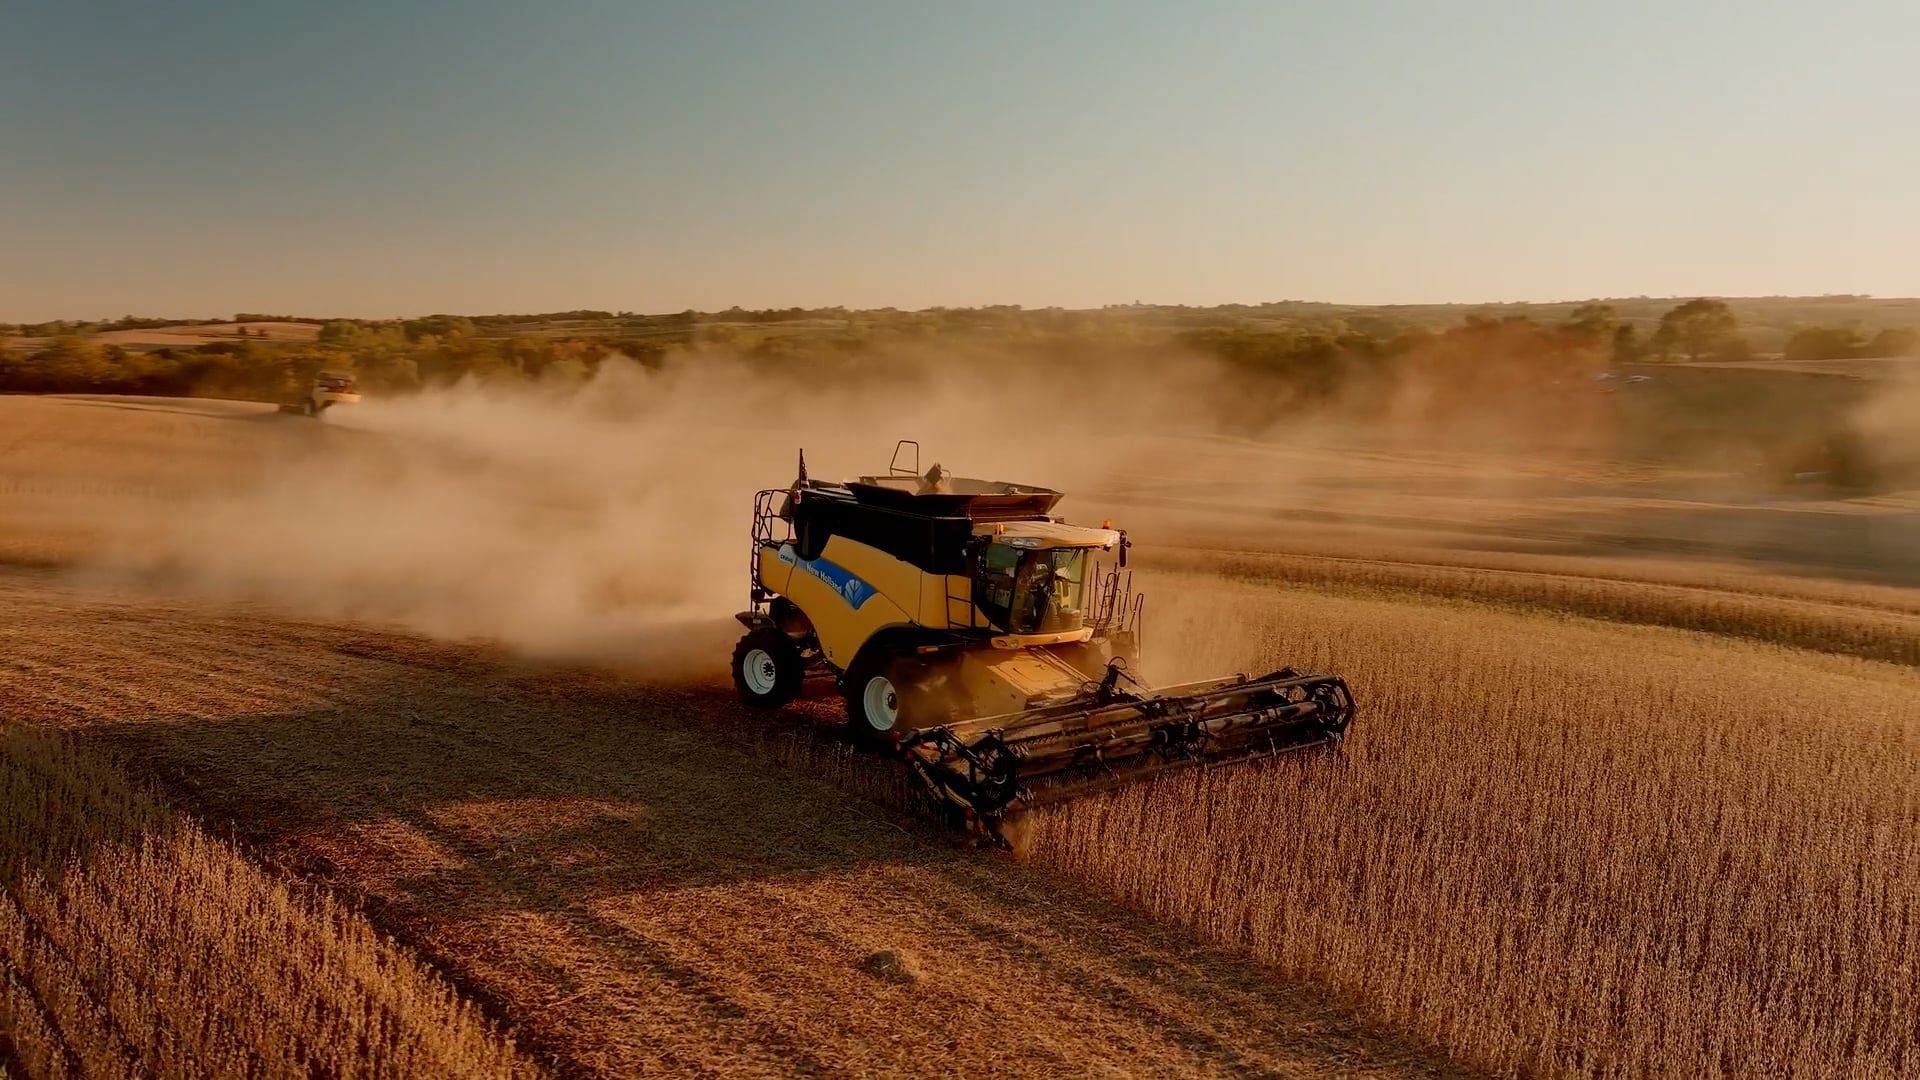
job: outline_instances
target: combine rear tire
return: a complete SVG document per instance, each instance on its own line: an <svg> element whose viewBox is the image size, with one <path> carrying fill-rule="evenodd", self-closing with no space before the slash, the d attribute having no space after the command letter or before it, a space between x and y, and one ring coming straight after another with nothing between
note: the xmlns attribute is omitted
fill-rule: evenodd
<svg viewBox="0 0 1920 1080"><path fill-rule="evenodd" d="M732 664L734 683L742 701L748 705L764 708L778 708L792 701L800 691L807 665L794 642L785 633L770 627L762 627L748 632L736 645Z"/></svg>

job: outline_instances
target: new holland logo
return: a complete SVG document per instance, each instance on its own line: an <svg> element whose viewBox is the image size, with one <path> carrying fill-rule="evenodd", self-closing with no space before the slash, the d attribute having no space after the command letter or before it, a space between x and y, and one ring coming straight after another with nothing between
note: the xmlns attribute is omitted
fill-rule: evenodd
<svg viewBox="0 0 1920 1080"><path fill-rule="evenodd" d="M790 546L782 546L779 551L780 560L815 577L834 589L856 611L878 591L874 587L839 565L825 559L804 560L798 558Z"/></svg>

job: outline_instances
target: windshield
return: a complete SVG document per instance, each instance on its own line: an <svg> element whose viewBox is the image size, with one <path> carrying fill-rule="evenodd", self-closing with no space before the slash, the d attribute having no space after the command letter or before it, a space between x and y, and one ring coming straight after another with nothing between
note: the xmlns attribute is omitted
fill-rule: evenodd
<svg viewBox="0 0 1920 1080"><path fill-rule="evenodd" d="M995 542L983 550L976 573L976 603L992 624L1012 634L1044 634L1077 630L1084 624L1082 605L1087 558L1087 548L1022 549Z"/></svg>

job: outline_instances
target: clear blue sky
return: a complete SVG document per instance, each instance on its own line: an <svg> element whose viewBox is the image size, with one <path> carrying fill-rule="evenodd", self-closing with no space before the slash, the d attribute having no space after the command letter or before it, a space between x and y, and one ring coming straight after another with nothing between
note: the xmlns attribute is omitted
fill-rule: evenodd
<svg viewBox="0 0 1920 1080"><path fill-rule="evenodd" d="M1366 2L1335 3L665 2L8 0L0 27L0 320L254 311L368 315L601 308L658 311L729 306L1209 303L1295 298L1359 302L1499 301L1627 294L1920 293L1920 4L1907 0L1818 3Z"/></svg>

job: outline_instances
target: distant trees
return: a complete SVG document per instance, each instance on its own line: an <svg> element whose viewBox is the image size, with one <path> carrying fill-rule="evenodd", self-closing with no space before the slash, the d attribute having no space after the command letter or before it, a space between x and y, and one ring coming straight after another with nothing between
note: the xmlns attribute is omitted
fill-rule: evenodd
<svg viewBox="0 0 1920 1080"><path fill-rule="evenodd" d="M617 318L613 312L599 310L581 309L572 311L531 314L505 314L467 316L476 327L494 329L537 324L600 322L611 322ZM443 318L449 316L432 316L429 318Z"/></svg>
<svg viewBox="0 0 1920 1080"><path fill-rule="evenodd" d="M1664 314L1643 349L1631 324L1619 321L1612 329L1612 356L1616 363L1630 362L1648 351L1664 360L1679 355L1692 362L1704 359L1739 359L1751 355L1751 346L1740 332L1739 322L1727 303L1715 298L1696 298L1674 306ZM1842 325L1801 324L1787 337L1783 350L1784 358L1797 361L1920 354L1920 331L1903 327L1883 327L1868 338L1854 322ZM1610 322L1611 306L1597 302L1583 305L1575 310L1561 329L1572 339L1586 341Z"/></svg>
<svg viewBox="0 0 1920 1080"><path fill-rule="evenodd" d="M1612 360L1616 365L1634 362L1641 359L1644 351L1638 339L1636 329L1633 325L1624 323L1615 327L1612 337L1610 353Z"/></svg>
<svg viewBox="0 0 1920 1080"><path fill-rule="evenodd" d="M417 341L430 337L442 338L455 337L473 337L476 332L475 322L467 317L447 315L432 315L425 318L405 321L401 327L408 341Z"/></svg>
<svg viewBox="0 0 1920 1080"><path fill-rule="evenodd" d="M1853 327L1808 326L1798 329L1787 340L1783 354L1786 359L1797 361L1819 360L1856 357L1864 354L1868 343Z"/></svg>
<svg viewBox="0 0 1920 1080"><path fill-rule="evenodd" d="M581 310L550 317L433 315L407 320L332 319L319 326L313 342L282 341L238 330L200 346L170 345L136 352L104 344L73 323L0 349L0 390L207 395L279 401L322 368L352 369L370 390L397 391L463 379L581 381L617 354L655 370L722 352L751 364L788 372L892 374L904 347L954 347L984 363L1100 363L1117 356L1164 364L1168 341L1216 359L1234 376L1221 383L1232 407L1261 423L1296 406L1337 400L1345 407L1393 398L1410 385L1442 412L1539 390L1564 397L1569 387L1584 386L1597 366L1635 362L1647 354L1694 359L1743 355L1747 344L1727 303L1705 297L1676 304L1629 299L1558 307L1554 320L1540 322L1510 305L1451 311L1447 322L1390 309L1352 309L1291 303L1211 309L1171 306L1101 310L1025 309L1015 305L917 310L773 309L639 315ZM1920 351L1920 336L1908 329L1857 330L1858 322L1834 327L1761 318L1796 359L1886 355ZM129 316L117 323L169 323Z"/></svg>
<svg viewBox="0 0 1920 1080"><path fill-rule="evenodd" d="M1563 328L1568 337L1581 344L1595 348L1613 336L1619 315L1612 304L1601 302L1589 302L1573 310Z"/></svg>
<svg viewBox="0 0 1920 1080"><path fill-rule="evenodd" d="M1744 351L1737 337L1738 322L1725 301L1713 298L1698 298L1678 305L1663 315L1650 343L1655 352L1665 359L1677 349L1691 361L1698 361L1706 357L1738 355Z"/></svg>
<svg viewBox="0 0 1920 1080"><path fill-rule="evenodd" d="M52 383L89 388L100 388L111 382L114 371L109 365L107 353L100 347L78 336L62 336L54 339L47 348L35 357L42 377ZM116 349L116 359L124 355Z"/></svg>
<svg viewBox="0 0 1920 1080"><path fill-rule="evenodd" d="M196 324L203 320L196 320L142 317L127 315L119 319L99 324L101 330L153 329Z"/></svg>
<svg viewBox="0 0 1920 1080"><path fill-rule="evenodd" d="M317 334L317 341L322 344L339 346L351 341L365 330L360 324L345 320L334 320L323 324Z"/></svg>
<svg viewBox="0 0 1920 1080"><path fill-rule="evenodd" d="M1639 361L1645 351L1640 341L1638 330L1633 324L1621 321L1618 311L1612 303L1593 301L1576 307L1560 328L1560 332L1570 343L1603 356L1616 365Z"/></svg>
<svg viewBox="0 0 1920 1080"><path fill-rule="evenodd" d="M1920 330L1902 327L1881 329L1869 344L1866 355L1883 357L1920 355Z"/></svg>
<svg viewBox="0 0 1920 1080"><path fill-rule="evenodd" d="M1298 407L1332 404L1355 415L1410 409L1432 420L1503 409L1523 399L1539 423L1551 425L1591 407L1584 395L1570 395L1567 388L1584 386L1597 350L1608 348L1614 339L1609 312L1598 309L1581 312L1578 331L1563 324L1542 324L1523 316L1495 317L1475 313L1446 330L1404 329L1384 338L1355 330L1336 319L1311 327L1264 330L1216 327L1185 332L1175 339L1192 350L1219 358L1237 377L1221 384L1230 400L1213 403L1218 414L1227 420L1264 428Z"/></svg>
<svg viewBox="0 0 1920 1080"><path fill-rule="evenodd" d="M23 355L9 348L0 350L0 389L52 392L63 391L112 390L128 354L117 346L100 346L76 335L60 335L34 354Z"/></svg>
<svg viewBox="0 0 1920 1080"><path fill-rule="evenodd" d="M1883 328L1870 339L1863 336L1855 326L1805 326L1798 329L1789 337L1784 350L1785 359L1799 361L1912 355L1920 351L1920 333L1910 328Z"/></svg>

